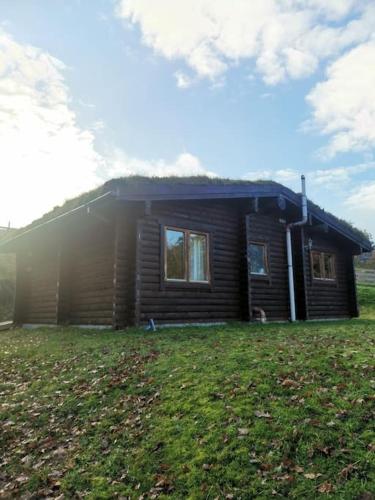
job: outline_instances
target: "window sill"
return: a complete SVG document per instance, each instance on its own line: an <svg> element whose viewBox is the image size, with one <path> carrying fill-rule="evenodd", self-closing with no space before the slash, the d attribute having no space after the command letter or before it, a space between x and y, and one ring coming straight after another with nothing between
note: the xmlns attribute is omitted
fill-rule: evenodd
<svg viewBox="0 0 375 500"><path fill-rule="evenodd" d="M167 281L165 280L161 282L160 289L163 290L212 290L212 283L207 282L200 282L178 281L171 281L173 280Z"/></svg>
<svg viewBox="0 0 375 500"><path fill-rule="evenodd" d="M190 282L184 281L164 280L161 284L161 288L164 289L198 289L211 290L212 288L212 283L210 282Z"/></svg>
<svg viewBox="0 0 375 500"><path fill-rule="evenodd" d="M267 275L261 274L250 273L251 279L253 280L270 281L270 277L267 273Z"/></svg>
<svg viewBox="0 0 375 500"><path fill-rule="evenodd" d="M337 279L319 278L313 278L313 282L316 283L336 285L337 283Z"/></svg>

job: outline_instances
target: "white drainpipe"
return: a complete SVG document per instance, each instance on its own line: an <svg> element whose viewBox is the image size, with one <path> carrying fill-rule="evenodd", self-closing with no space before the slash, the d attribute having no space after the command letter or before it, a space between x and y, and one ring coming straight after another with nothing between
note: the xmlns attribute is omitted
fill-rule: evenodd
<svg viewBox="0 0 375 500"><path fill-rule="evenodd" d="M299 226L305 225L308 219L307 210L307 203L305 181L305 177L303 174L301 177L302 189L302 218L300 221L291 223L286 226L286 236L287 252L288 274L289 288L290 310L290 319L292 323L296 321L295 294L294 281L292 248L291 231L294 227Z"/></svg>

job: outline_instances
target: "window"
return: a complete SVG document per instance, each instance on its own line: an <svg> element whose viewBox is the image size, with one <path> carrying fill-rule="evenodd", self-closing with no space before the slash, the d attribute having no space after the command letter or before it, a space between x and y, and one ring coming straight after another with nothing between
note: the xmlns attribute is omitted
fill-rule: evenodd
<svg viewBox="0 0 375 500"><path fill-rule="evenodd" d="M335 280L336 276L335 267L335 258L334 254L322 252L313 251L311 255L313 279L330 280Z"/></svg>
<svg viewBox="0 0 375 500"><path fill-rule="evenodd" d="M196 283L209 283L209 243L208 234L182 229L165 227L165 279L168 281L176 281Z"/></svg>
<svg viewBox="0 0 375 500"><path fill-rule="evenodd" d="M171 230L168 229L166 232L166 268L167 272L166 275L167 279L184 280L186 279L185 261L185 235L183 231Z"/></svg>
<svg viewBox="0 0 375 500"><path fill-rule="evenodd" d="M208 256L207 239L207 235L203 234L191 233L189 235L189 281L194 281L203 282L208 281Z"/></svg>
<svg viewBox="0 0 375 500"><path fill-rule="evenodd" d="M250 263L250 272L255 275L266 276L268 273L267 250L266 244L262 243L250 243L249 247Z"/></svg>

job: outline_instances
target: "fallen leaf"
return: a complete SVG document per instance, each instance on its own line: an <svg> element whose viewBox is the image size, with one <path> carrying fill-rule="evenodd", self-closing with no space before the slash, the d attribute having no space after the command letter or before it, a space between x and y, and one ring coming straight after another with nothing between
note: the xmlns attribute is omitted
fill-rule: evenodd
<svg viewBox="0 0 375 500"><path fill-rule="evenodd" d="M213 393L209 395L214 399L224 399L225 395L222 393Z"/></svg>
<svg viewBox="0 0 375 500"><path fill-rule="evenodd" d="M267 412L259 411L255 411L254 413L256 417L261 418L265 418L269 419L272 418L270 414Z"/></svg>
<svg viewBox="0 0 375 500"><path fill-rule="evenodd" d="M302 473L304 472L304 468L300 466L296 465L293 469L294 471L298 473Z"/></svg>
<svg viewBox="0 0 375 500"><path fill-rule="evenodd" d="M282 383L281 385L284 387L299 387L299 383L291 379L285 379Z"/></svg>
<svg viewBox="0 0 375 500"><path fill-rule="evenodd" d="M310 479L312 480L317 478L321 476L323 474L317 473L305 473L304 476L306 479Z"/></svg>
<svg viewBox="0 0 375 500"><path fill-rule="evenodd" d="M247 428L240 428L238 429L238 433L240 436L244 436L249 434L249 429Z"/></svg>
<svg viewBox="0 0 375 500"><path fill-rule="evenodd" d="M329 482L324 482L318 487L318 491L321 493L329 493L333 491L333 485Z"/></svg>
<svg viewBox="0 0 375 500"><path fill-rule="evenodd" d="M317 447L316 450L322 454L326 456L330 456L333 450L333 448L331 447Z"/></svg>
<svg viewBox="0 0 375 500"><path fill-rule="evenodd" d="M20 483L22 483L28 481L29 477L23 474L22 474L16 478L16 481Z"/></svg>
<svg viewBox="0 0 375 500"><path fill-rule="evenodd" d="M54 449L53 455L58 456L64 456L67 452L66 448L60 447L55 450Z"/></svg>
<svg viewBox="0 0 375 500"><path fill-rule="evenodd" d="M340 476L345 479L348 479L353 472L359 468L353 464L349 464L349 465L342 469L340 473Z"/></svg>
<svg viewBox="0 0 375 500"><path fill-rule="evenodd" d="M27 455L21 459L21 462L27 466L29 466L32 462L33 459L31 455Z"/></svg>

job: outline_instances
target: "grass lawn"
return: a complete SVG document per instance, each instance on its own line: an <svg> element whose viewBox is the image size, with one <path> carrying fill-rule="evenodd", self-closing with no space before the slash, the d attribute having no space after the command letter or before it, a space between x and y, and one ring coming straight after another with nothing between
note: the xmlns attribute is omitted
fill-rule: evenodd
<svg viewBox="0 0 375 500"><path fill-rule="evenodd" d="M40 329L33 331L16 330L1 333L0 376L0 497L119 498L189 498L193 499L306 498L373 499L375 488L375 390L375 287L360 287L365 320L287 325L233 325L211 328L166 329L151 333L133 329L125 332L93 331L74 329Z"/></svg>

